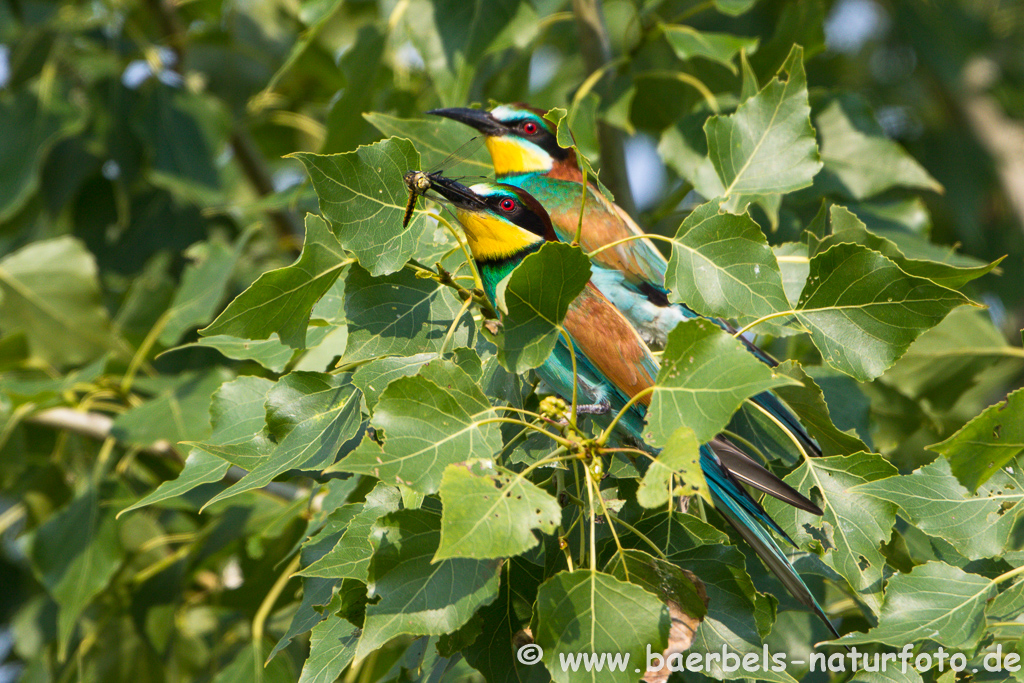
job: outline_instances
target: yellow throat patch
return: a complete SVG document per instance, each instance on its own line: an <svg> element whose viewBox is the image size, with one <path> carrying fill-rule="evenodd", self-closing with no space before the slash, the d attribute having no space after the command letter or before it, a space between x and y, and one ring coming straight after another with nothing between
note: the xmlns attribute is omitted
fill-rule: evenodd
<svg viewBox="0 0 1024 683"><path fill-rule="evenodd" d="M509 257L542 240L542 238L505 221L482 213L458 210L457 216L464 229L469 247L475 259L482 261L497 260Z"/></svg>
<svg viewBox="0 0 1024 683"><path fill-rule="evenodd" d="M497 176L523 173L544 172L551 170L553 163L551 156L535 145L511 136L497 136L486 138L486 145L492 158L492 162Z"/></svg>

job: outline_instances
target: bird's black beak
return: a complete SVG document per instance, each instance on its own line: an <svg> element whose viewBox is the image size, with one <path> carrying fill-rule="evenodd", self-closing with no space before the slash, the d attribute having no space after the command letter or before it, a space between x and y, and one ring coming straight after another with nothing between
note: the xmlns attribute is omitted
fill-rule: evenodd
<svg viewBox="0 0 1024 683"><path fill-rule="evenodd" d="M485 135L490 136L504 135L508 132L507 128L493 117L488 111L468 108L449 108L431 110L426 113L445 117L473 127Z"/></svg>
<svg viewBox="0 0 1024 683"><path fill-rule="evenodd" d="M482 199L469 188L455 181L440 175L432 175L430 189L440 195L456 208L468 211L479 211L486 210L487 206Z"/></svg>

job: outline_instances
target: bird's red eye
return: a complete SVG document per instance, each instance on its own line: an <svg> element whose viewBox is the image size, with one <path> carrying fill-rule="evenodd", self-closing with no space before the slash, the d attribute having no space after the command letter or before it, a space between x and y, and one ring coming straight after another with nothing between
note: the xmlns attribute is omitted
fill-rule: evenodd
<svg viewBox="0 0 1024 683"><path fill-rule="evenodd" d="M532 135L538 132L538 125L533 122L526 122L523 126L524 132L529 135Z"/></svg>
<svg viewBox="0 0 1024 683"><path fill-rule="evenodd" d="M500 201L499 207L504 211L510 212L516 207L516 203L511 199L506 198Z"/></svg>

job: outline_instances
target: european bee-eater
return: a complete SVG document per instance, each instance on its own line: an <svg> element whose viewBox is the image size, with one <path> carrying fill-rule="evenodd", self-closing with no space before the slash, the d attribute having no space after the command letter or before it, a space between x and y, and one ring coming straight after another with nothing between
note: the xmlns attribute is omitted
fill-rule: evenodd
<svg viewBox="0 0 1024 683"><path fill-rule="evenodd" d="M435 109L427 113L443 116L468 125L482 132L499 182L525 189L547 210L557 239L570 243L575 237L579 222L583 178L574 150L559 147L552 122L545 120L543 111L520 104L498 106L489 111L466 108ZM668 333L678 322L699 316L683 304L672 304L664 286L667 260L648 238L630 240L599 252L592 257L593 273L592 282L634 325L647 343L663 346ZM588 253L620 240L645 234L625 211L609 200L588 180L580 244ZM791 411L773 393L767 392L752 398L753 402L771 416L766 422L753 407L744 408L740 413L756 425L754 430L774 444L777 452L792 452L791 442L770 435L769 421L780 425L811 456L821 455L820 449ZM748 350L762 361L774 367L779 362L749 341L742 339ZM730 334L736 331L725 320L711 319Z"/></svg>
<svg viewBox="0 0 1024 683"><path fill-rule="evenodd" d="M573 344L577 367L576 389L580 401L605 408L605 419L623 409L632 397L654 385L659 369L658 361L628 319L605 297L591 281L569 306L562 324ZM546 209L524 189L506 184L481 183L468 188L442 176L431 176L433 190L449 201L465 233L488 298L494 305L497 284L513 270L524 258L557 237ZM834 635L839 635L766 527L793 541L742 486L741 482L814 514L823 514L815 504L750 458L721 435L701 447L700 463L717 508L799 601L822 618ZM572 397L574 379L569 345L560 337L552 354L537 371L542 380L561 397ZM648 450L641 437L650 394L637 401L616 425L617 434L622 440Z"/></svg>

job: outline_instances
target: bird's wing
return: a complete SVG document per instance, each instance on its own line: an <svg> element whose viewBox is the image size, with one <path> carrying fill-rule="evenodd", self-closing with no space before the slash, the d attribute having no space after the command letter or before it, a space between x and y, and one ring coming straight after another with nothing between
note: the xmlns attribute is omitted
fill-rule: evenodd
<svg viewBox="0 0 1024 683"><path fill-rule="evenodd" d="M654 356L627 319L589 282L587 287L569 306L563 325L579 350L611 386L617 389L628 398L653 385L659 369ZM644 405L650 404L650 395L639 401Z"/></svg>

